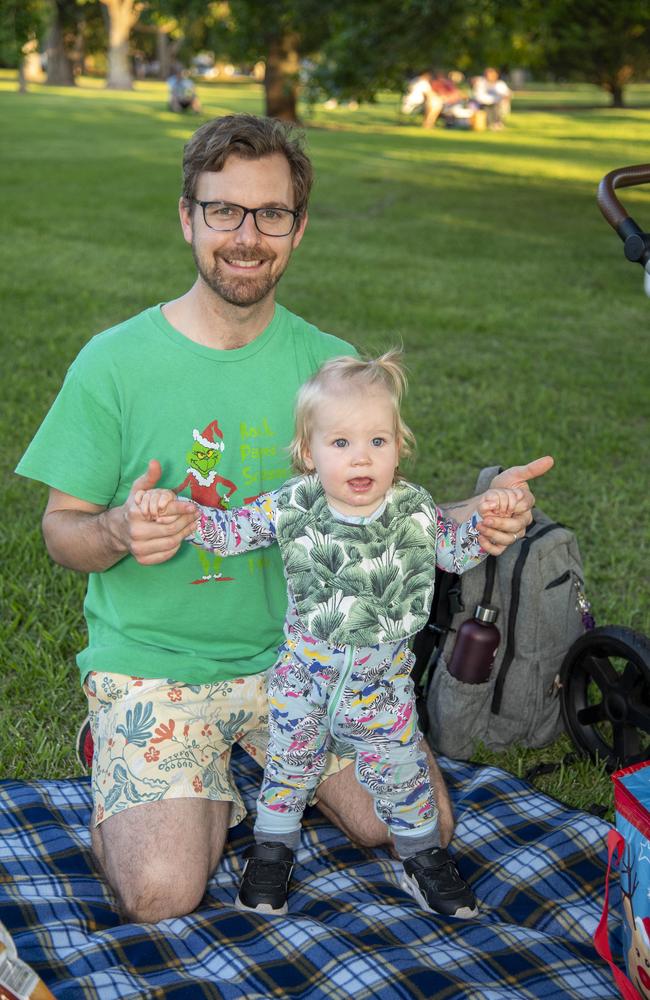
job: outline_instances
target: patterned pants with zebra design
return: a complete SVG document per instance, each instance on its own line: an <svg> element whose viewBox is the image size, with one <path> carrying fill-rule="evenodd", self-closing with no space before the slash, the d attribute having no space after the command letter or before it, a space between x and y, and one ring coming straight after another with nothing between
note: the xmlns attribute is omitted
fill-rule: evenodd
<svg viewBox="0 0 650 1000"><path fill-rule="evenodd" d="M421 749L411 672L414 659L406 640L369 647L333 647L304 633L297 640L289 639L280 650L279 658L269 676L269 742L255 828L256 840L281 839L290 846L297 843L302 814L323 769L328 750L355 755L357 780L372 795L377 816L388 826L401 857L438 844L437 811L432 794L426 755Z"/></svg>

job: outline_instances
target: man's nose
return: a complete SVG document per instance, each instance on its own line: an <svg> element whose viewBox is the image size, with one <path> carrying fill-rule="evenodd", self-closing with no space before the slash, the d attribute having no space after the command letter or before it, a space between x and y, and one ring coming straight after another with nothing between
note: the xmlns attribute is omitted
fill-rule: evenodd
<svg viewBox="0 0 650 1000"><path fill-rule="evenodd" d="M255 224L253 214L249 212L245 217L242 223L234 233L235 238L237 243L255 244L259 241L260 235Z"/></svg>

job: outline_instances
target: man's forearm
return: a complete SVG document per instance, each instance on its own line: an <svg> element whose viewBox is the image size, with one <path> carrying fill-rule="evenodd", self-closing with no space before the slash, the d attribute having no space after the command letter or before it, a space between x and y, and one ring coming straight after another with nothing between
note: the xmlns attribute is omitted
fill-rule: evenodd
<svg viewBox="0 0 650 1000"><path fill-rule="evenodd" d="M43 519L43 533L49 554L54 561L67 568L86 573L103 571L118 563L129 551L118 530L122 509L118 507L95 513L78 510L62 509L46 512Z"/></svg>

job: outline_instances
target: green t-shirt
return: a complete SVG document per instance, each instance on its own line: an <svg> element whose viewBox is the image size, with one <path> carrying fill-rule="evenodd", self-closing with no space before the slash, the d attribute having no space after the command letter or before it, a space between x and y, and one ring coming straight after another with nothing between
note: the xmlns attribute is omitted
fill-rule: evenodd
<svg viewBox="0 0 650 1000"><path fill-rule="evenodd" d="M172 328L157 305L92 339L72 364L58 396L15 471L80 499L109 507L124 503L134 480L144 472L151 457L161 460L162 476L159 484L215 507L228 494L237 506L265 491L279 487L290 475L287 447L293 434L293 404L297 389L327 358L355 352L347 343L322 332L277 304L273 320L260 336L243 348L223 352L194 343ZM156 566L141 566L129 555L102 574L90 574L85 604L89 645L76 657L83 677L89 670L104 670L136 676L169 678L190 683L204 683L258 673L273 664L286 609L286 589L278 547L222 560L184 544L172 560Z"/></svg>

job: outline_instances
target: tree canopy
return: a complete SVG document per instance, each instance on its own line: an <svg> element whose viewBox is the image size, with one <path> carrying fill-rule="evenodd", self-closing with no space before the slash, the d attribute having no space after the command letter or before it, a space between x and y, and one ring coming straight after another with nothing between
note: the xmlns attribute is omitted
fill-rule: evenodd
<svg viewBox="0 0 650 1000"><path fill-rule="evenodd" d="M407 78L426 69L457 70L472 74L490 65L527 68L555 79L584 80L605 88L615 106L623 105L625 85L650 72L650 4L645 0L386 0L264 0L67 0L4 0L0 25L0 59L15 66L28 39L48 37L48 82L73 83L72 58L84 48L79 38L101 25L108 62L107 86L131 88L134 29L154 37L160 72L165 73L174 52L186 59L205 48L242 66L265 61L266 114L295 120L300 88L307 86L309 94L372 100L380 89L402 89Z"/></svg>
<svg viewBox="0 0 650 1000"><path fill-rule="evenodd" d="M545 7L541 43L543 62L548 70L560 78L585 80L603 88L611 95L613 106L620 107L624 102L624 88L632 79L642 77L650 68L650 4L645 0L597 0L549 0Z"/></svg>

